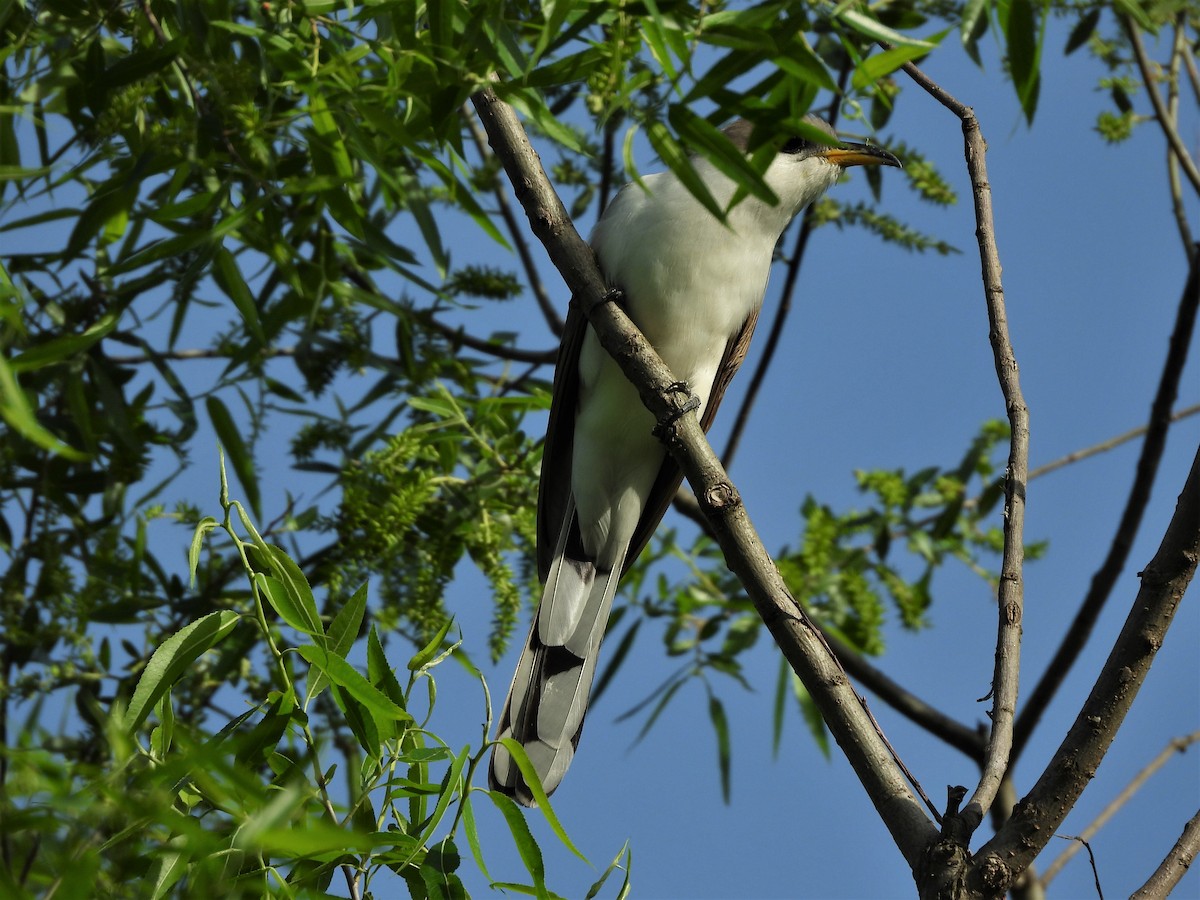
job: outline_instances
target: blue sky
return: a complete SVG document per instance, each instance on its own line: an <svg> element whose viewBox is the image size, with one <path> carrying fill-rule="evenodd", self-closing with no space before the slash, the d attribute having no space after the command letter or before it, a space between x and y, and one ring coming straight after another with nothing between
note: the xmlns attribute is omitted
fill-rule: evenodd
<svg viewBox="0 0 1200 900"><path fill-rule="evenodd" d="M1005 415L992 364L959 122L909 85L887 132L927 153L960 195L950 211L920 203L885 171L884 209L964 250L959 256L913 255L856 230L820 229L811 242L790 324L731 473L769 550L797 543L798 506L808 493L840 510L859 505L852 470L954 464L983 420ZM1031 462L1035 466L1145 423L1187 269L1168 204L1162 137L1149 125L1124 145L1106 146L1092 128L1106 98L1095 89L1101 69L1082 52L1062 60L1065 29L1050 27L1038 119L1027 129L994 55L983 73L949 40L930 60L927 72L977 112L990 145L988 158L1010 325L1032 421ZM613 721L676 669L649 626L606 695L591 712L577 757L553 804L575 842L601 870L628 839L632 843L634 896L646 898L868 898L912 895L912 877L846 762L823 757L795 714L788 719L778 760L771 756L771 698L778 667L774 648L760 643L746 665L755 692L719 683L733 729L732 803L722 804L714 743L701 684L683 690L643 741L633 746L642 720ZM1048 558L1027 566L1023 693L1035 682L1108 548L1130 484L1139 444L1133 443L1030 484L1026 539L1050 541ZM966 723L981 722L992 668L995 605L983 581L951 564L936 579L930 629L912 635L891 624L882 667L908 688ZM1169 740L1200 728L1200 619L1192 589L1118 741L1061 833L1076 834ZM1136 572L1154 552L1200 438L1200 416L1175 425L1139 539L1085 655L1050 710L1016 771L1021 792L1033 783L1085 695L1137 590ZM1092 842L1106 894L1127 894L1145 880L1200 803L1200 771L1193 753L1171 761ZM947 784L975 784L970 762L872 700L870 706L902 758L939 805ZM478 685L449 663L438 670L440 702L430 726L456 748L477 740L484 711ZM484 661L492 606L481 580L465 568L447 597L474 660ZM543 846L551 889L579 898L597 874L559 845L536 812L528 817ZM461 315L472 333L519 328L534 348L552 343L531 298L518 305ZM501 817L478 804L489 870L499 881L524 879ZM199 454L172 492L210 513L216 510L216 460ZM1080 854L1053 883L1052 897L1095 897L1086 857ZM264 465L264 519L279 514L293 479ZM463 230L451 250L459 263L496 253L486 237ZM516 651L485 672L498 702L510 679ZM178 528L156 522L155 541L174 541L183 574L187 542ZM1191 360L1179 404L1200 402L1200 366ZM866 197L864 178L834 188L842 201ZM567 293L547 263L542 275L565 310ZM1200 123L1193 114L1182 135L1190 147L1200 144ZM195 363L196 385L219 376L214 363ZM488 890L467 860L462 871L475 895ZM1192 873L1177 895L1200 896L1200 876ZM746 377L734 383L724 413L736 408ZM729 418L717 418L714 444L722 446ZM1039 868L1068 846L1054 840ZM637 160L643 172L659 168L644 151ZM766 315L772 313L778 277L768 291ZM1188 206L1193 227L1200 228L1195 201ZM763 332L747 365L755 365Z"/></svg>

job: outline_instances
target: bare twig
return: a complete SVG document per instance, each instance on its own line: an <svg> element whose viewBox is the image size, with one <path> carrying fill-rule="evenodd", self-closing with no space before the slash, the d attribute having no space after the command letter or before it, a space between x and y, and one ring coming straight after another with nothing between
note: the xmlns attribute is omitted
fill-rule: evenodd
<svg viewBox="0 0 1200 900"><path fill-rule="evenodd" d="M1180 837L1159 866L1143 886L1131 895L1131 900L1158 900L1167 896L1182 878L1200 851L1200 811L1186 823Z"/></svg>
<svg viewBox="0 0 1200 900"><path fill-rule="evenodd" d="M117 364L134 365L164 361L187 361L220 359L225 361L236 355L236 350L223 350L214 348L202 349L193 349L158 351L139 354L123 355L106 355L106 359ZM264 359L295 356L296 347L267 348L257 356Z"/></svg>
<svg viewBox="0 0 1200 900"><path fill-rule="evenodd" d="M1196 192L1200 195L1200 171L1191 156L1166 108L1155 82L1156 80L1137 25L1127 15L1120 18L1131 44L1144 85L1152 103L1159 125L1182 169Z"/></svg>
<svg viewBox="0 0 1200 900"><path fill-rule="evenodd" d="M986 167L986 145L973 110L954 98L910 62L904 65L905 72L920 86L961 120L964 137L966 161L973 189L977 235L994 362L1010 425L1010 440L1006 484L1003 551L998 593L999 615L992 686L991 733L979 783L966 810L980 821L995 797L1009 765L1018 684L1023 593L1023 530L1028 469L1029 415L1020 387L1018 367L1008 330L998 249L996 244L990 185Z"/></svg>
<svg viewBox="0 0 1200 900"><path fill-rule="evenodd" d="M527 240L509 201L502 179L496 178L493 193L507 231L524 269L529 286L547 324L556 336L561 335L564 323L541 278ZM464 108L463 117L467 123L478 152L484 160L490 155L486 137L476 119Z"/></svg>
<svg viewBox="0 0 1200 900"><path fill-rule="evenodd" d="M1140 790L1141 786L1171 758L1186 751L1192 744L1200 740L1200 730L1185 736L1171 740L1129 783L1097 816L1079 836L1077 840L1084 843L1089 840ZM1046 886L1058 874L1069 860L1078 852L1081 843L1073 843L1047 867L1041 881Z"/></svg>
<svg viewBox="0 0 1200 900"><path fill-rule="evenodd" d="M1176 155L1168 147L1167 156L1168 180L1173 214L1185 251L1189 255L1195 251L1194 242L1183 199L1179 171L1179 163ZM1176 21L1168 81L1167 113L1173 123L1178 123L1180 67L1183 58L1192 56L1184 34L1184 24L1182 18Z"/></svg>
<svg viewBox="0 0 1200 900"><path fill-rule="evenodd" d="M617 303L613 303L590 249L574 229L529 144L514 110L486 88L471 97L493 148L502 161L536 235L542 241L600 341L641 394L643 401L661 424L668 448L681 466L715 532L731 569L741 580L760 615L792 666L808 689L906 860L914 867L937 833L877 732L845 674L815 628L791 598L781 576L755 534L737 492L706 441L696 416L685 414L687 398L673 388L674 378Z"/></svg>
<svg viewBox="0 0 1200 900"><path fill-rule="evenodd" d="M1198 450L1157 553L1141 574L1141 585L1125 623L1089 695L1056 753L1029 793L1017 805L1010 820L974 856L981 865L1020 871L1038 855L1087 787L1120 728L1162 644L1182 598L1193 577L1200 554L1200 454Z"/></svg>
<svg viewBox="0 0 1200 900"><path fill-rule="evenodd" d="M1074 463L1111 450L1146 434L1151 428L1150 423L1130 430L1089 447L1074 451L1059 458L1030 470L1029 479L1031 481ZM1195 404L1175 411L1169 417L1168 422L1173 423L1200 413L1200 404Z"/></svg>
<svg viewBox="0 0 1200 900"><path fill-rule="evenodd" d="M814 206L810 205L804 212L791 254L787 261L786 273L772 322L762 353L751 377L735 418L721 458L723 466L730 468L766 375L771 366L783 331L790 314L799 273L813 228ZM838 88L826 111L826 119L830 125L836 127L842 96L854 65L847 60L839 71Z"/></svg>
<svg viewBox="0 0 1200 900"><path fill-rule="evenodd" d="M1183 61L1189 77L1189 82L1192 88L1193 95L1195 100L1200 104L1200 70L1197 65L1195 58L1190 52L1183 56ZM1185 14L1181 12L1181 18Z"/></svg>
<svg viewBox="0 0 1200 900"><path fill-rule="evenodd" d="M1103 893L1096 864L1095 856L1089 842L1088 838L1082 835L1066 835L1056 834L1055 837L1070 842L1072 849L1076 852L1080 846L1086 849L1092 871L1097 894L1099 900L1103 900Z"/></svg>
<svg viewBox="0 0 1200 900"><path fill-rule="evenodd" d="M613 163L615 158L615 143L620 117L612 116L604 123L601 165L597 207L597 216L602 215L608 205L612 188Z"/></svg>
<svg viewBox="0 0 1200 900"><path fill-rule="evenodd" d="M468 334L460 327L449 326L429 316L422 316L421 322L450 341L493 356L505 360L538 364L553 364L557 356L557 350L534 351L509 346Z"/></svg>
<svg viewBox="0 0 1200 900"><path fill-rule="evenodd" d="M1161 459L1171 418L1171 411L1186 362L1200 299L1200 253L1192 253L1189 276L1178 305L1175 322L1157 391L1152 405L1144 444L1137 464L1135 478L1112 543L1104 561L1093 577L1086 596L1053 658L1024 705L1016 725L1014 759L1020 756L1039 720L1082 650L1126 562L1146 508Z"/></svg>

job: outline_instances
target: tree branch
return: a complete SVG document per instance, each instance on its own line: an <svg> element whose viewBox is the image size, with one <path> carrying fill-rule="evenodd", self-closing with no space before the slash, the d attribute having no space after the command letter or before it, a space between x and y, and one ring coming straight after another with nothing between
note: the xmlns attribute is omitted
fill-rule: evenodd
<svg viewBox="0 0 1200 900"><path fill-rule="evenodd" d="M1029 479L1031 481L1074 463L1111 450L1148 433L1152 425L1146 424L1130 430L1089 447L1074 451L1059 458L1030 470ZM1200 413L1200 404L1194 404L1173 412L1168 419L1171 424Z"/></svg>
<svg viewBox="0 0 1200 900"><path fill-rule="evenodd" d="M502 180L497 177L493 191L500 213L526 275L529 286L547 324L555 336L561 335L564 322L542 281L528 244L507 196ZM464 107L463 118L467 123L478 152L483 160L488 158L487 138L472 115Z"/></svg>
<svg viewBox="0 0 1200 900"><path fill-rule="evenodd" d="M1185 174L1196 192L1200 195L1200 172L1170 117L1157 88L1148 57L1137 26L1127 15L1118 16L1131 43L1136 61L1160 127Z"/></svg>
<svg viewBox="0 0 1200 900"><path fill-rule="evenodd" d="M1092 578L1087 595L1049 665L1024 705L1016 724L1014 759L1019 757L1042 715L1081 652L1126 562L1148 502L1164 449L1171 418L1171 410L1185 366L1200 299L1200 253L1192 253L1189 275L1178 306L1175 322L1157 391L1152 404L1146 438L1137 464L1135 478L1113 540L1105 559Z"/></svg>
<svg viewBox="0 0 1200 900"><path fill-rule="evenodd" d="M1131 895L1131 900L1155 900L1166 897L1178 883L1191 865L1200 849L1200 811L1186 823L1180 837L1159 866L1143 886Z"/></svg>
<svg viewBox="0 0 1200 900"><path fill-rule="evenodd" d="M1079 836L1080 841L1090 840L1140 789L1142 785L1172 757L1185 752L1190 745L1200 740L1200 730L1185 736L1171 740L1129 783L1097 816ZM1047 867L1041 880L1043 885L1047 885L1079 850L1082 844L1078 842L1074 842Z"/></svg>
<svg viewBox="0 0 1200 900"><path fill-rule="evenodd" d="M1028 466L1029 418L1019 382L1019 370L1009 335L986 163L986 143L972 109L958 101L910 62L903 69L920 86L961 120L964 139L964 150L973 191L977 235L994 362L1010 425L1010 441L1006 485L1006 500L1003 531L1004 541L998 596L999 615L992 689L991 732L980 780L966 810L977 826L994 799L1007 770L1013 738L1013 725L1018 685L1023 597L1023 530Z"/></svg>
<svg viewBox="0 0 1200 900"><path fill-rule="evenodd" d="M1186 253L1190 255L1196 251L1183 199L1179 171L1179 164L1176 154L1167 149L1167 164L1169 187L1173 215ZM1174 124L1178 122L1180 67L1183 59L1192 56L1184 35L1183 22L1178 19L1175 26L1168 83L1167 113Z"/></svg>
<svg viewBox="0 0 1200 900"><path fill-rule="evenodd" d="M739 577L771 633L820 708L828 724L906 860L915 868L926 845L936 837L936 830L914 796L846 676L815 627L789 595L784 582L754 532L738 493L708 446L696 416L684 414L687 399L674 388L674 378L617 304L612 301L589 246L579 237L551 186L512 108L500 100L492 89L485 88L471 97L494 150L501 159L535 232L581 305L601 343L639 390L643 401L661 424L667 447L680 464L716 534L731 569Z"/></svg>
<svg viewBox="0 0 1200 900"><path fill-rule="evenodd" d="M557 350L535 351L508 346L473 336L465 332L462 327L453 327L445 324L428 315L420 317L424 324L450 341L504 360L537 364L552 364L557 356Z"/></svg>
<svg viewBox="0 0 1200 900"><path fill-rule="evenodd" d="M1200 552L1200 455L1198 451L1158 550L1141 575L1141 585L1124 626L1089 695L1063 742L1029 794L1016 805L1012 818L975 854L980 865L1002 866L1018 872L1034 860L1073 807L1092 777L1120 728L1165 637L1183 595L1194 574Z"/></svg>

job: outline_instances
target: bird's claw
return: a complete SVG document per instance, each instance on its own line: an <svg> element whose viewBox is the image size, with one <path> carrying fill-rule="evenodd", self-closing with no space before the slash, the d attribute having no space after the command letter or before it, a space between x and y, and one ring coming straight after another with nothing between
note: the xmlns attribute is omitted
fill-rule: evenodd
<svg viewBox="0 0 1200 900"><path fill-rule="evenodd" d="M699 409L701 404L699 398L690 392L690 387L686 382L678 381L672 383L665 388L664 392L680 393L687 394L688 398L680 408L671 412L658 420L653 432L656 437L662 438L674 425L678 420L688 413Z"/></svg>

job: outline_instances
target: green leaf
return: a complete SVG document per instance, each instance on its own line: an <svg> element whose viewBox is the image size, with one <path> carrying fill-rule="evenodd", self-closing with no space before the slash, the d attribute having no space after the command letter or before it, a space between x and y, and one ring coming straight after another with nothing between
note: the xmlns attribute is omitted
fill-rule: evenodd
<svg viewBox="0 0 1200 900"><path fill-rule="evenodd" d="M793 672L791 678L793 690L798 702L802 717L809 729L820 750L827 760L831 758L831 749L828 730L818 707L802 682Z"/></svg>
<svg viewBox="0 0 1200 900"><path fill-rule="evenodd" d="M1133 18L1141 29L1152 34L1157 33L1157 28L1140 0L1114 0L1114 7L1120 12Z"/></svg>
<svg viewBox="0 0 1200 900"><path fill-rule="evenodd" d="M217 284L232 301L240 314L250 336L260 345L266 344L266 337L259 317L257 305L232 254L222 246L218 246L214 252L212 274Z"/></svg>
<svg viewBox="0 0 1200 900"><path fill-rule="evenodd" d="M61 362L84 351L113 331L119 319L119 313L109 312L80 334L64 335L33 346L11 360L12 371L17 374Z"/></svg>
<svg viewBox="0 0 1200 900"><path fill-rule="evenodd" d="M719 220L724 221L724 211L714 198L707 185L695 170L688 155L662 122L651 122L647 127L647 136L654 150L692 195L700 203Z"/></svg>
<svg viewBox="0 0 1200 900"><path fill-rule="evenodd" d="M1032 123L1037 104L1040 75L1038 24L1032 0L1010 0L1006 26L1006 34L1009 68L1016 92L1027 122Z"/></svg>
<svg viewBox="0 0 1200 900"><path fill-rule="evenodd" d="M769 204L774 205L778 199L763 180L762 174L755 169L744 153L731 143L720 130L702 117L680 105L671 107L669 118L683 142L703 153L711 162L738 184L741 188Z"/></svg>
<svg viewBox="0 0 1200 900"><path fill-rule="evenodd" d="M453 624L453 618L447 620L429 642L408 661L407 668L411 671L417 671L425 667L434 659Z"/></svg>
<svg viewBox="0 0 1200 900"><path fill-rule="evenodd" d="M7 361L0 355L0 415L9 426L32 443L50 452L70 460L81 461L88 459L88 455L68 445L46 429L38 422L26 396Z"/></svg>
<svg viewBox="0 0 1200 900"><path fill-rule="evenodd" d="M427 843L440 823L454 797L461 794L464 786L462 776L470 761L471 749L469 745L461 750L442 780L437 802L433 811L426 821L418 841L422 844Z"/></svg>
<svg viewBox="0 0 1200 900"><path fill-rule="evenodd" d="M622 887L617 896L618 900L627 897L629 892L631 871L631 849L628 840L599 878L591 887L585 896L585 900L594 900L599 894L612 872L621 868L625 872ZM622 857L624 857L624 865L622 865Z"/></svg>
<svg viewBox="0 0 1200 900"><path fill-rule="evenodd" d="M924 47L926 51L933 49L935 45L925 40L909 37L886 26L871 17L852 9L847 9L837 13L836 18L848 25L856 31L874 41L880 41L899 46Z"/></svg>
<svg viewBox="0 0 1200 900"><path fill-rule="evenodd" d="M856 67L852 80L855 90L864 90L882 78L902 67L905 63L921 58L929 52L929 48L913 45L905 45L895 47L868 57ZM931 38L929 44L936 46L948 32L943 31Z"/></svg>
<svg viewBox="0 0 1200 900"><path fill-rule="evenodd" d="M781 657L779 661L779 674L777 679L772 708L772 756L777 759L781 743L784 719L786 696L791 670L786 658Z"/></svg>
<svg viewBox="0 0 1200 900"><path fill-rule="evenodd" d="M328 648L345 660L357 637L365 614L368 584L364 582L335 616L328 630ZM310 700L319 695L329 682L323 672L318 672L309 688L308 695Z"/></svg>
<svg viewBox="0 0 1200 900"><path fill-rule="evenodd" d="M493 803L504 817L523 863L532 880L538 900L550 900L546 887L542 854L519 807L507 796L497 791L488 791Z"/></svg>
<svg viewBox="0 0 1200 900"><path fill-rule="evenodd" d="M126 726L130 733L135 732L157 702L191 667L202 654L217 644L231 632L241 617L233 611L223 610L202 617L175 633L156 649L141 675L126 713Z"/></svg>
<svg viewBox="0 0 1200 900"><path fill-rule="evenodd" d="M324 648L313 645L305 645L298 648L299 654L308 662L326 674L329 680L343 689L357 700L373 714L387 721L412 722L412 716L367 681L356 669L343 659Z"/></svg>
<svg viewBox="0 0 1200 900"><path fill-rule="evenodd" d="M978 42L987 31L989 24L989 18L988 13L990 0L967 0L963 10L960 28L960 37L963 47L976 65L983 67L978 48Z"/></svg>
<svg viewBox="0 0 1200 900"><path fill-rule="evenodd" d="M514 762L520 771L538 807L559 840L579 858L590 865L587 859L572 842L555 814L538 776L523 747L513 738L503 738L498 742L508 749ZM496 791L490 791L493 796L501 796Z"/></svg>
<svg viewBox="0 0 1200 900"><path fill-rule="evenodd" d="M304 632L321 638L316 642L325 646L325 634L312 590L304 573L285 551L276 546L268 545L270 556L269 563L272 573L285 588L290 599L297 608L297 614L303 625L298 627Z"/></svg>
<svg viewBox="0 0 1200 900"><path fill-rule="evenodd" d="M227 407L216 395L210 395L206 400L206 407L218 439L229 457L247 498L248 503L255 515L261 517L261 500L258 482L253 459Z"/></svg>
<svg viewBox="0 0 1200 900"><path fill-rule="evenodd" d="M718 759L723 799L726 804L730 804L731 794L730 778L731 756L730 736L728 722L723 705L718 697L710 691L709 696L709 713L717 741Z"/></svg>
<svg viewBox="0 0 1200 900"><path fill-rule="evenodd" d="M215 518L209 516L201 519L197 524L189 550L189 587L194 588L203 541L207 533L214 528L219 527L219 524Z"/></svg>
<svg viewBox="0 0 1200 900"><path fill-rule="evenodd" d="M1065 57L1070 55L1089 40L1096 28L1100 19L1101 9L1097 7L1084 14L1072 29L1063 52Z"/></svg>
<svg viewBox="0 0 1200 900"><path fill-rule="evenodd" d="M282 582L268 575L256 571L253 576L254 584L260 594L288 625L305 634L323 634L319 631L314 632L310 623ZM317 628L321 627L318 621Z"/></svg>
<svg viewBox="0 0 1200 900"><path fill-rule="evenodd" d="M402 708L406 706L406 700L404 692L395 676L394 672L388 662L376 629L373 625L368 636L367 650L368 658L368 676L371 683L382 690L386 696Z"/></svg>

